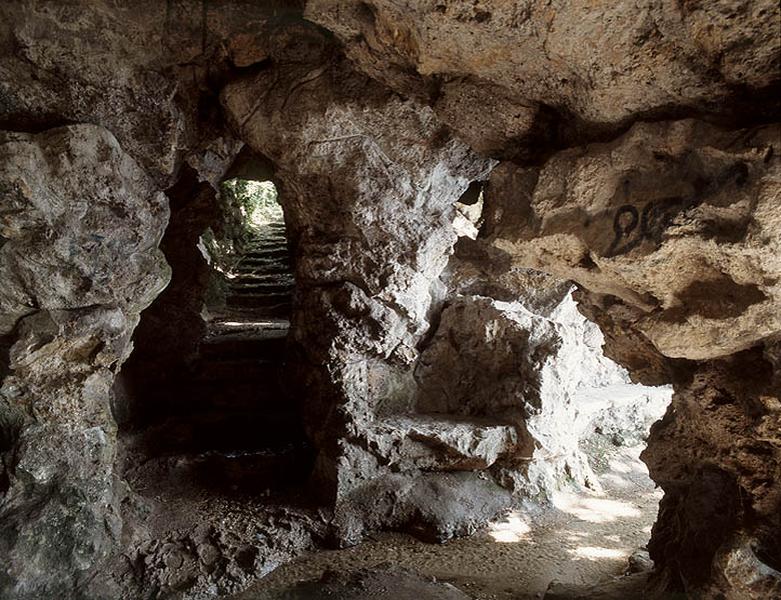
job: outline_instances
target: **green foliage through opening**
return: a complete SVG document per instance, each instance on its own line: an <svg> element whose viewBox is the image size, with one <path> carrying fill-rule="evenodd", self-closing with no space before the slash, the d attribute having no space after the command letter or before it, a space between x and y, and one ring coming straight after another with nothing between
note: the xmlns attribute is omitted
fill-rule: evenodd
<svg viewBox="0 0 781 600"><path fill-rule="evenodd" d="M283 221L283 215L282 208L278 202L276 186L270 181L256 181L240 179L232 179L222 183L222 191L228 198L233 206L237 207L241 214L244 225L249 230L258 230L268 223Z"/></svg>

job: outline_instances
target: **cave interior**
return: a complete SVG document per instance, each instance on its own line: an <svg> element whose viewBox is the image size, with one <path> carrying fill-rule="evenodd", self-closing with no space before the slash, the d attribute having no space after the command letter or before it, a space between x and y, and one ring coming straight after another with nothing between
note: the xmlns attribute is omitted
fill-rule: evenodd
<svg viewBox="0 0 781 600"><path fill-rule="evenodd" d="M584 6L579 3L399 2L395 0L171 1L49 3L21 0L0 7L0 599L203 600L429 599L433 600L630 599L764 600L781 596L781 8L776 1Z"/></svg>

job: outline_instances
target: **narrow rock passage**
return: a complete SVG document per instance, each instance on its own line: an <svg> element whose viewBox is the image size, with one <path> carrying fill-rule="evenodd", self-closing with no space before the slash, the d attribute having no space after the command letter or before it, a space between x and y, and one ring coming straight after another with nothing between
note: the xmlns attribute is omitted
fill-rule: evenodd
<svg viewBox="0 0 781 600"><path fill-rule="evenodd" d="M226 302L230 309L251 309L252 312L232 313L238 317L245 317L250 323L253 317L284 319L289 318L292 292L294 284L285 234L285 225L283 221L275 221L262 226L256 237L247 244L246 251L238 262L229 284L229 291Z"/></svg>
<svg viewBox="0 0 781 600"><path fill-rule="evenodd" d="M286 393L283 376L293 283L283 221L262 225L228 275L225 307L211 313L197 356L179 382L167 392L181 399L169 404L180 408L138 434L129 445L126 476L132 488L149 502L148 513L136 517L148 530L150 541L137 546L138 557L148 571L144 578L164 588L187 586L191 594L235 591L315 543L320 520L302 492L313 460L294 400Z"/></svg>
<svg viewBox="0 0 781 600"><path fill-rule="evenodd" d="M282 384L286 339L293 284L285 236L284 221L262 225L255 238L248 242L246 252L237 260L235 269L227 274L226 308L212 315L207 324L207 334L200 344L198 354L182 381L170 393L186 398L186 402L171 403L181 409L146 431L140 441L150 454L165 457L183 455L189 458L177 460L178 469L195 467L207 474L212 486L246 491L274 484L277 475L290 476L301 463L306 473L305 440L294 402L287 396Z"/></svg>

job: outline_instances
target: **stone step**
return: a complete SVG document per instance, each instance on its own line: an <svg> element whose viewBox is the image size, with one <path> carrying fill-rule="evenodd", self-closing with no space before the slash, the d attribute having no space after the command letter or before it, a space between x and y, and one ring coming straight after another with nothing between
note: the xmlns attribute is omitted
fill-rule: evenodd
<svg viewBox="0 0 781 600"><path fill-rule="evenodd" d="M235 280L228 285L228 293L239 291L243 293L254 290L260 293L275 289L282 293L289 293L295 287L293 282L277 281L260 281L249 278L245 280Z"/></svg>
<svg viewBox="0 0 781 600"><path fill-rule="evenodd" d="M270 245L283 246L287 246L287 239L284 234L272 233L257 238L243 245L245 250L251 250L255 248L263 248Z"/></svg>
<svg viewBox="0 0 781 600"><path fill-rule="evenodd" d="M289 263L273 260L275 261L268 261L263 264L255 264L239 265L234 271L235 278L254 275L271 275L280 274L291 275L291 269Z"/></svg>
<svg viewBox="0 0 781 600"><path fill-rule="evenodd" d="M292 486L303 484L310 472L314 461L314 452L308 444L302 442L279 447L224 452L211 450L198 453L168 454L153 457L145 461L143 469L132 469L126 475L135 492L155 498L163 492L166 496L183 497L198 496L204 492L213 491L210 497L222 497L231 493L239 495L244 503L248 497L256 496L265 497L282 492Z"/></svg>
<svg viewBox="0 0 781 600"><path fill-rule="evenodd" d="M256 231L254 235L246 239L247 243L251 243L256 240L261 239L269 235L283 235L286 233L286 229L283 224L275 223L268 223L258 230Z"/></svg>
<svg viewBox="0 0 781 600"><path fill-rule="evenodd" d="M230 310L212 314L207 326L208 330L207 337L210 339L227 336L266 336L270 335L285 336L290 328L290 322L286 319L277 319L259 318L253 310L239 309Z"/></svg>
<svg viewBox="0 0 781 600"><path fill-rule="evenodd" d="M236 336L226 335L213 338L208 338L202 342L199 351L202 360L215 361L231 361L237 359L265 359L277 362L283 358L286 345L286 331L272 331L262 337L254 336Z"/></svg>
<svg viewBox="0 0 781 600"><path fill-rule="evenodd" d="M284 296L289 300L292 296L294 285L290 284L268 283L245 283L229 286L228 295L233 295L244 296L248 294L253 294L273 296Z"/></svg>
<svg viewBox="0 0 781 600"><path fill-rule="evenodd" d="M271 260L282 260L287 261L289 258L289 253L286 247L281 248L272 248L245 253L243 257L239 260L239 265L259 261L263 262Z"/></svg>
<svg viewBox="0 0 781 600"><path fill-rule="evenodd" d="M314 454L310 448L297 449L292 446L290 450L280 449L225 453L207 452L195 455L190 454L157 456L144 461L143 469L130 469L125 476L131 484L134 492L165 501L171 498L198 498L207 493L211 499L220 498L223 503L234 494L243 507L255 497L261 500L263 506L270 501L290 503L289 493L294 499L300 485L304 483L312 467Z"/></svg>
<svg viewBox="0 0 781 600"><path fill-rule="evenodd" d="M294 286L290 284L286 285L280 284L266 284L262 283L258 284L250 283L245 284L240 284L229 288L227 296L233 296L242 297L248 295L264 295L277 297L284 296L288 302L291 300Z"/></svg>
<svg viewBox="0 0 781 600"><path fill-rule="evenodd" d="M387 461L402 468L411 468L427 470L472 470L489 468L499 457L511 455L517 458L530 458L532 449L519 448L519 440L516 428L512 423L487 419L454 415L420 415L387 417L376 422L366 434L369 442ZM529 453L528 457L518 455L521 451Z"/></svg>
<svg viewBox="0 0 781 600"><path fill-rule="evenodd" d="M251 239L244 242L244 246L252 246L256 244L261 243L265 240L273 239L274 240L287 240L287 236L284 228L280 229L279 227L270 227Z"/></svg>
<svg viewBox="0 0 781 600"><path fill-rule="evenodd" d="M278 285L286 288L294 285L294 279L291 273L274 273L252 272L254 273L241 274L228 281L228 287L243 287L248 285L255 286L261 286Z"/></svg>
<svg viewBox="0 0 781 600"><path fill-rule="evenodd" d="M268 252L269 251L283 251L287 253L289 250L285 240L278 241L274 240L268 240L263 243L242 249L244 250L240 253L244 256Z"/></svg>
<svg viewBox="0 0 781 600"><path fill-rule="evenodd" d="M271 303L265 295L259 297L251 295L237 295L226 298L226 302L227 308L254 309L257 317L265 317L274 318L278 317L285 318L290 315L292 302L288 296L285 302Z"/></svg>
<svg viewBox="0 0 781 600"><path fill-rule="evenodd" d="M250 271L255 271L268 272L269 269L276 266L283 267L283 272L291 272L291 264L287 257L245 258L234 268L234 272L239 274Z"/></svg>
<svg viewBox="0 0 781 600"><path fill-rule="evenodd" d="M293 276L288 272L269 272L258 269L258 270L239 273L227 282L228 287L237 285L252 284L279 284L286 287L295 283Z"/></svg>
<svg viewBox="0 0 781 600"><path fill-rule="evenodd" d="M264 423L268 420L274 421L283 418L284 423L294 410L293 404L286 394L282 385L282 373L278 370L270 372L268 379L252 379L244 378L235 381L215 380L199 383L197 388L192 387L185 405L172 407L171 414L185 414L196 415L218 411L228 413L243 412L249 415L259 415L258 419Z"/></svg>
<svg viewBox="0 0 781 600"><path fill-rule="evenodd" d="M292 294L285 292L272 294L249 291L245 293L235 293L226 297L226 302L229 306L234 303L239 303L236 305L256 306L260 307L265 306L274 306L280 304L290 304L292 300Z"/></svg>
<svg viewBox="0 0 781 600"><path fill-rule="evenodd" d="M263 290L252 289L244 290L233 290L226 298L226 302L237 302L240 304L248 298L251 298L250 302L254 302L254 306L260 307L263 306L275 306L278 304L292 304L293 300L293 295L290 289L280 288Z"/></svg>
<svg viewBox="0 0 781 600"><path fill-rule="evenodd" d="M244 294L234 294L227 297L226 302L229 307L236 306L253 307L257 309L276 307L282 305L292 306L292 296L288 294L260 294L248 292Z"/></svg>
<svg viewBox="0 0 781 600"><path fill-rule="evenodd" d="M253 272L242 273L232 279L228 280L228 286L239 284L250 283L278 283L286 285L293 285L295 281L293 274L288 272L273 272L251 271Z"/></svg>
<svg viewBox="0 0 781 600"><path fill-rule="evenodd" d="M270 360L253 357L247 358L239 353L231 357L215 357L201 358L195 361L190 370L192 379L200 385L208 385L213 382L222 385L225 381L236 382L249 382L253 384L260 382L270 382L277 381L280 375L282 366L279 360Z"/></svg>

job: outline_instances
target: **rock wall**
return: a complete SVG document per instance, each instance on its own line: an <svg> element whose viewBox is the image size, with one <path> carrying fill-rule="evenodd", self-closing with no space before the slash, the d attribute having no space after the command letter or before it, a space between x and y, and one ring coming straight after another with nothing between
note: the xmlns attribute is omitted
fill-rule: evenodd
<svg viewBox="0 0 781 600"><path fill-rule="evenodd" d="M308 430L319 451L315 481L335 508L334 535L340 544L356 543L367 529L408 528L423 536L440 540L470 532L513 501L511 493L543 496L567 479L584 484L595 479L577 445L591 421L576 409L576 390L629 381L612 362L600 358L600 336L575 310L564 285L533 286L528 270L506 277L504 294L491 289L482 296L458 296L467 275L448 275L456 266L449 261L457 240L455 204L471 181L483 179L494 162L479 158L440 125L431 109L415 100L405 100L355 71L319 28L302 25L291 30L290 41L272 50L268 67L226 86L221 99L239 136L273 162L295 248L297 291L292 337ZM473 276L472 293L489 286L492 277L482 272ZM593 365L594 373L567 372L570 359ZM529 306L495 303L490 293L515 300L526 295ZM577 421L584 429L569 438L554 432ZM528 312L533 305L541 310L538 316ZM310 40L302 54L301 38Z"/></svg>
<svg viewBox="0 0 781 600"><path fill-rule="evenodd" d="M422 354L415 373L418 386L415 412L475 417L513 424L517 437L514 444L497 445L496 456L486 464L495 480L521 498L534 498L545 501L560 487L573 484L598 490L599 484L580 445L604 421L609 421L627 439L644 438L651 423L661 417L669 403L671 392L667 386L657 388L631 385L628 373L602 354L603 337L598 328L579 313L571 295L567 292L552 309L546 310L530 303L497 301L486 296L457 296L448 302L433 338Z"/></svg>
<svg viewBox="0 0 781 600"><path fill-rule="evenodd" d="M125 492L112 471L116 452L116 427L110 408L113 377L131 350L130 337L142 311L168 282L169 271L157 247L169 214L166 199L105 128L80 124L33 134L0 133L0 184L4 200L0 268L4 284L0 299L3 334L13 332L15 341L10 348L9 369L0 389L0 421L3 425L3 460L8 476L0 503L0 552L5 559L0 584L4 596L17 598L78 597L85 593L97 567L115 550L122 529L117 507Z"/></svg>
<svg viewBox="0 0 781 600"><path fill-rule="evenodd" d="M118 542L117 500L123 493L112 469L115 442L110 390L140 312L162 288L168 276L157 247L168 214L159 190L171 187L188 164L196 187L216 183L231 163L242 141L273 161L295 246L297 282L292 347L311 437L319 449L316 480L335 512L335 535L341 543L356 541L367 527L413 527L436 540L468 532L510 501L516 472L528 478L535 437L528 411L463 396L434 366L440 360L458 361L461 335L476 357L496 348L507 369L526 368L503 392L529 401L544 390L544 368L567 343L550 318L563 297L561 280L576 281L579 310L603 330L606 352L641 383L675 385L674 403L652 433L645 459L666 494L650 548L659 569L657 585L704 595L763 598L778 593L781 565L779 507L779 291L779 125L780 8L771 0L584 4L560 1L507 3L370 0L287 2L152 2L4 3L0 8L0 124L1 134L0 373L3 377L0 405L0 553L9 567L0 575L0 587L19 597L101 595L86 582ZM454 204L474 181L487 180L479 239L456 241ZM495 321L498 336L470 325L484 319Z"/></svg>
<svg viewBox="0 0 781 600"><path fill-rule="evenodd" d="M779 383L772 352L779 328L778 254L781 228L776 209L780 198L778 146L780 128L774 125L729 131L692 120L639 124L615 141L562 151L539 167L523 168L504 163L493 172L486 194L487 221L493 246L517 264L534 267L580 282L582 310L606 330L606 352L630 368L635 377L646 382L672 381L677 392L665 418L653 428L644 457L653 478L666 492L649 549L667 585L694 590L715 586L735 598L761 595L778 588L778 543L769 539L768 531L777 531ZM723 566L742 552L767 565L763 572L775 573L756 580L733 566L728 577Z"/></svg>
<svg viewBox="0 0 781 600"><path fill-rule="evenodd" d="M181 386L187 366L197 358L198 346L206 332L206 324L203 319L204 300L213 272L198 246L202 234L209 227L222 221L222 213L214 189L208 182L199 182L196 170L184 165L177 183L166 191L166 198L170 206L171 215L160 248L172 271L172 277L166 288L143 315L134 336L134 351L122 370L114 390L114 415L119 424L129 429L137 428L151 417L162 415L176 408L175 403L188 400L179 397L171 391Z"/></svg>
<svg viewBox="0 0 781 600"><path fill-rule="evenodd" d="M301 25L273 52L270 67L226 87L222 101L241 138L274 162L288 225L295 244L296 292L292 334L310 434L320 451L317 474L325 494L338 502L376 474L376 458L362 447L364 434L376 417L378 406L411 385L409 370L418 356L417 345L429 327L429 315L440 294L438 280L456 240L453 204L472 180L484 177L492 164L452 138L425 105L401 98L364 76L355 72L319 28Z"/></svg>
<svg viewBox="0 0 781 600"><path fill-rule="evenodd" d="M538 160L547 150L560 144L581 144L584 138L612 135L633 121L669 115L701 114L738 116L748 108L752 117L771 116L776 106L772 86L778 82L780 42L778 36L779 6L771 0L748 3L730 0L679 3L672 0L649 3L620 2L589 4L555 0L548 2L493 3L484 1L310 0L305 9L306 17L334 32L344 44L347 55L366 73L404 95L424 98L431 102L438 116L477 150L505 158Z"/></svg>
<svg viewBox="0 0 781 600"><path fill-rule="evenodd" d="M778 543L767 541L766 531L778 531L773 511L778 467L778 379L773 340L778 337L778 127L766 124L777 119L781 33L779 7L773 2L740 2L583 5L561 2L511 4L374 1L364 2L308 2L305 15L335 32L356 66L400 93L429 101L438 116L475 149L515 162L497 166L486 191L484 236L494 249L473 248L473 259L537 268L578 283L581 310L604 329L607 354L627 366L636 379L652 385L672 381L678 391L666 418L654 430L645 456L653 476L667 492L651 546L666 585L736 598L771 596L778 586ZM708 497L725 497L727 514L718 527L708 526L715 509L702 506ZM753 362L758 382L735 388L749 373L734 366ZM711 388L728 369L734 382ZM473 277L494 270L481 265L466 272ZM497 287L504 293L511 271L505 270ZM710 540L696 551L688 543L699 538ZM687 560L684 546L699 557ZM669 458L686 448L680 460Z"/></svg>

